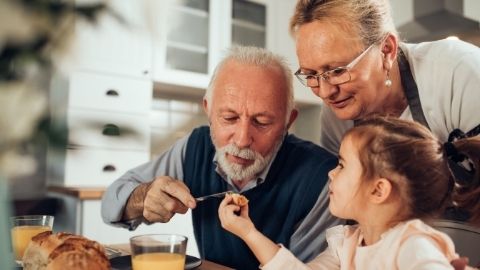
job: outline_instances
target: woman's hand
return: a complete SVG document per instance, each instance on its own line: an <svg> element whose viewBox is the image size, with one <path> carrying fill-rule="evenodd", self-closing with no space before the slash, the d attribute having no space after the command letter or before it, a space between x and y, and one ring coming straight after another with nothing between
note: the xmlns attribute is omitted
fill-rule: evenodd
<svg viewBox="0 0 480 270"><path fill-rule="evenodd" d="M256 230L254 225L248 215L248 204L242 207L237 205L233 204L233 199L231 195L227 194L221 203L219 207L218 212L222 227L228 231L236 235L242 239L245 240L248 235Z"/></svg>

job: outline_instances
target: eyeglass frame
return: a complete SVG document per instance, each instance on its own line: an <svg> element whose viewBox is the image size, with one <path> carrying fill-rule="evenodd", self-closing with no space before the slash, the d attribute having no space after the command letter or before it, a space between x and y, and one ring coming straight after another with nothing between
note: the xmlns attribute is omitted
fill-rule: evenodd
<svg viewBox="0 0 480 270"><path fill-rule="evenodd" d="M295 76L304 86L309 87L319 87L320 85L320 78L325 81L332 85L337 85L345 83L350 81L351 77L350 70L354 68L355 65L363 59L363 58L370 50L377 43L373 43L359 55L348 64L344 66L340 66L326 71L321 73L322 74L307 74L301 73L301 69L298 69L294 74ZM328 74L330 74L338 70L343 69L347 72L349 76L348 80L340 82L341 83L332 83L330 82ZM308 85L308 79L307 78L303 79L300 77L298 77L302 75L307 76L312 76L316 78L317 84L318 85L312 86Z"/></svg>

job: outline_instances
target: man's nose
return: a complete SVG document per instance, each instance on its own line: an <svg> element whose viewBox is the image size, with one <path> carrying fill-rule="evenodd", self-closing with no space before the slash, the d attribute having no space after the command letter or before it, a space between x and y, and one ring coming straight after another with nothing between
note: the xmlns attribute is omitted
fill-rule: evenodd
<svg viewBox="0 0 480 270"><path fill-rule="evenodd" d="M235 138L234 136L235 144L240 148L245 148L250 146L253 141L252 133L251 128L249 121L241 121L235 132Z"/></svg>

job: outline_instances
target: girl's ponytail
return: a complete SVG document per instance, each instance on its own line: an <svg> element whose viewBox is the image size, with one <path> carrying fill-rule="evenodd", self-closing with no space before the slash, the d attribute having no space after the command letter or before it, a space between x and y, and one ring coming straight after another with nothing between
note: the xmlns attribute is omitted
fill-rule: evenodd
<svg viewBox="0 0 480 270"><path fill-rule="evenodd" d="M467 212L470 216L469 221L477 225L480 225L480 136L474 136L476 137L462 138L452 142L444 143L444 150L450 170L455 180L452 197L455 206L461 210Z"/></svg>

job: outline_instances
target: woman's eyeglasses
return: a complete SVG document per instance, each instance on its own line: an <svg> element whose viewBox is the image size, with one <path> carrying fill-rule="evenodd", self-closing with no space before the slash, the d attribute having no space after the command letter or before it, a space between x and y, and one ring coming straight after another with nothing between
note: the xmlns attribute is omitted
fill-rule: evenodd
<svg viewBox="0 0 480 270"><path fill-rule="evenodd" d="M350 71L357 63L361 61L361 60L375 44L372 44L351 62L345 66L335 68L324 72L320 74L304 74L299 68L294 74L302 84L308 87L314 88L320 86L320 79L325 81L332 85L338 85L347 82L351 80L351 76Z"/></svg>

